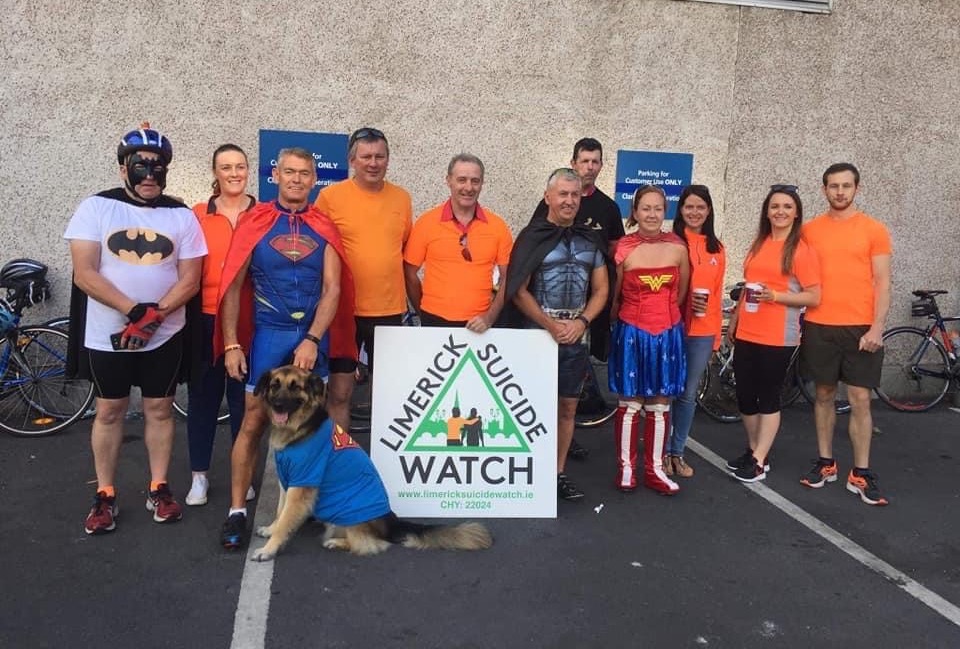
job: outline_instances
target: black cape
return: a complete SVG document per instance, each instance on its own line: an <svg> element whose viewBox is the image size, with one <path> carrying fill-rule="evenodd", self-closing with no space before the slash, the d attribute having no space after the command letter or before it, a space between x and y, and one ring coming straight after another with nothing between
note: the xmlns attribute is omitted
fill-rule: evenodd
<svg viewBox="0 0 960 649"><path fill-rule="evenodd" d="M501 319L503 327L522 327L523 317L520 311L513 303L513 299L524 282L541 264L546 256L560 241L564 236L580 235L591 241L602 254L607 258L607 243L604 233L598 224L586 222L576 218L572 226L566 227L555 225L546 218L534 216L529 223L517 236L511 254L504 285L506 291L504 313Z"/></svg>
<svg viewBox="0 0 960 649"><path fill-rule="evenodd" d="M85 330L88 297L76 284L72 283L70 304L66 372L66 377L93 380L89 365L89 357L84 348ZM183 352L178 381L181 383L200 379L205 370L202 351L203 337L201 296L199 292L185 304L186 314L186 322L181 337ZM97 193L98 196L139 205L131 199L121 187ZM185 204L172 198L162 195L150 205L156 207L182 207L188 209Z"/></svg>

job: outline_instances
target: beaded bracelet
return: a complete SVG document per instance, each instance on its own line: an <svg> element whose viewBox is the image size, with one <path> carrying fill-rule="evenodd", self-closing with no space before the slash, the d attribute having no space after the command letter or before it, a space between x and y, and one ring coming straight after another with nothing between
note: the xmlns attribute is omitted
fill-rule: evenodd
<svg viewBox="0 0 960 649"><path fill-rule="evenodd" d="M235 350L239 350L242 351L243 349L242 345L238 344L232 344L224 347L224 353Z"/></svg>

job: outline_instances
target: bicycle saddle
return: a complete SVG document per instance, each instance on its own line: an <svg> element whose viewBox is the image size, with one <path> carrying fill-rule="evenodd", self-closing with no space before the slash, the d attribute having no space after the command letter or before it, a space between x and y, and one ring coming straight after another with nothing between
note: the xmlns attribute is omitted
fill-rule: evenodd
<svg viewBox="0 0 960 649"><path fill-rule="evenodd" d="M911 293L915 296L921 298L926 298L949 293L945 290L916 290Z"/></svg>

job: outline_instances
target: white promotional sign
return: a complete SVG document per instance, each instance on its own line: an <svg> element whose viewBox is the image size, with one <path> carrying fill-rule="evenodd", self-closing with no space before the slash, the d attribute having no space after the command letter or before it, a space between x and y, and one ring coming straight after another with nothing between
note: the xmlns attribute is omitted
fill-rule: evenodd
<svg viewBox="0 0 960 649"><path fill-rule="evenodd" d="M479 517L556 517L556 481L557 345L544 330L491 329L480 335L461 328L377 327L375 333L375 371L372 400L371 456L385 484L393 511L400 516L472 518Z"/></svg>

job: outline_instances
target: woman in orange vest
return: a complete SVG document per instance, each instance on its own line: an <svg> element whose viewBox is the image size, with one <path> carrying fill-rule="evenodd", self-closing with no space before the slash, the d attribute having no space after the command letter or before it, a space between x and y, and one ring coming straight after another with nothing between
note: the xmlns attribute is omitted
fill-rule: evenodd
<svg viewBox="0 0 960 649"><path fill-rule="evenodd" d="M199 203L193 208L203 231L208 249L208 256L204 259L201 294L202 298L204 357L206 371L202 380L189 384L189 401L187 421L188 440L191 468L193 475L192 486L185 500L187 505L195 506L207 503L208 481L207 473L210 465L220 406L225 391L229 410L231 434L234 440L239 430L244 410L244 384L226 376L223 357L213 360L212 346L221 271L236 225L245 213L256 204L256 199L246 193L249 172L247 156L241 148L232 144L224 144L214 151L212 164L214 179L212 185L213 193L208 201ZM255 497L250 489L248 499Z"/></svg>
<svg viewBox="0 0 960 649"><path fill-rule="evenodd" d="M682 190L678 203L678 214L673 223L673 231L687 243L691 273L689 289L682 310L684 315L687 373L684 391L673 403L672 429L664 469L667 474L686 478L693 477L694 471L684 459L684 451L695 413L697 391L701 377L714 350L718 349L721 341L723 288L726 263L725 249L715 233L715 217L711 193L706 185L689 185Z"/></svg>

